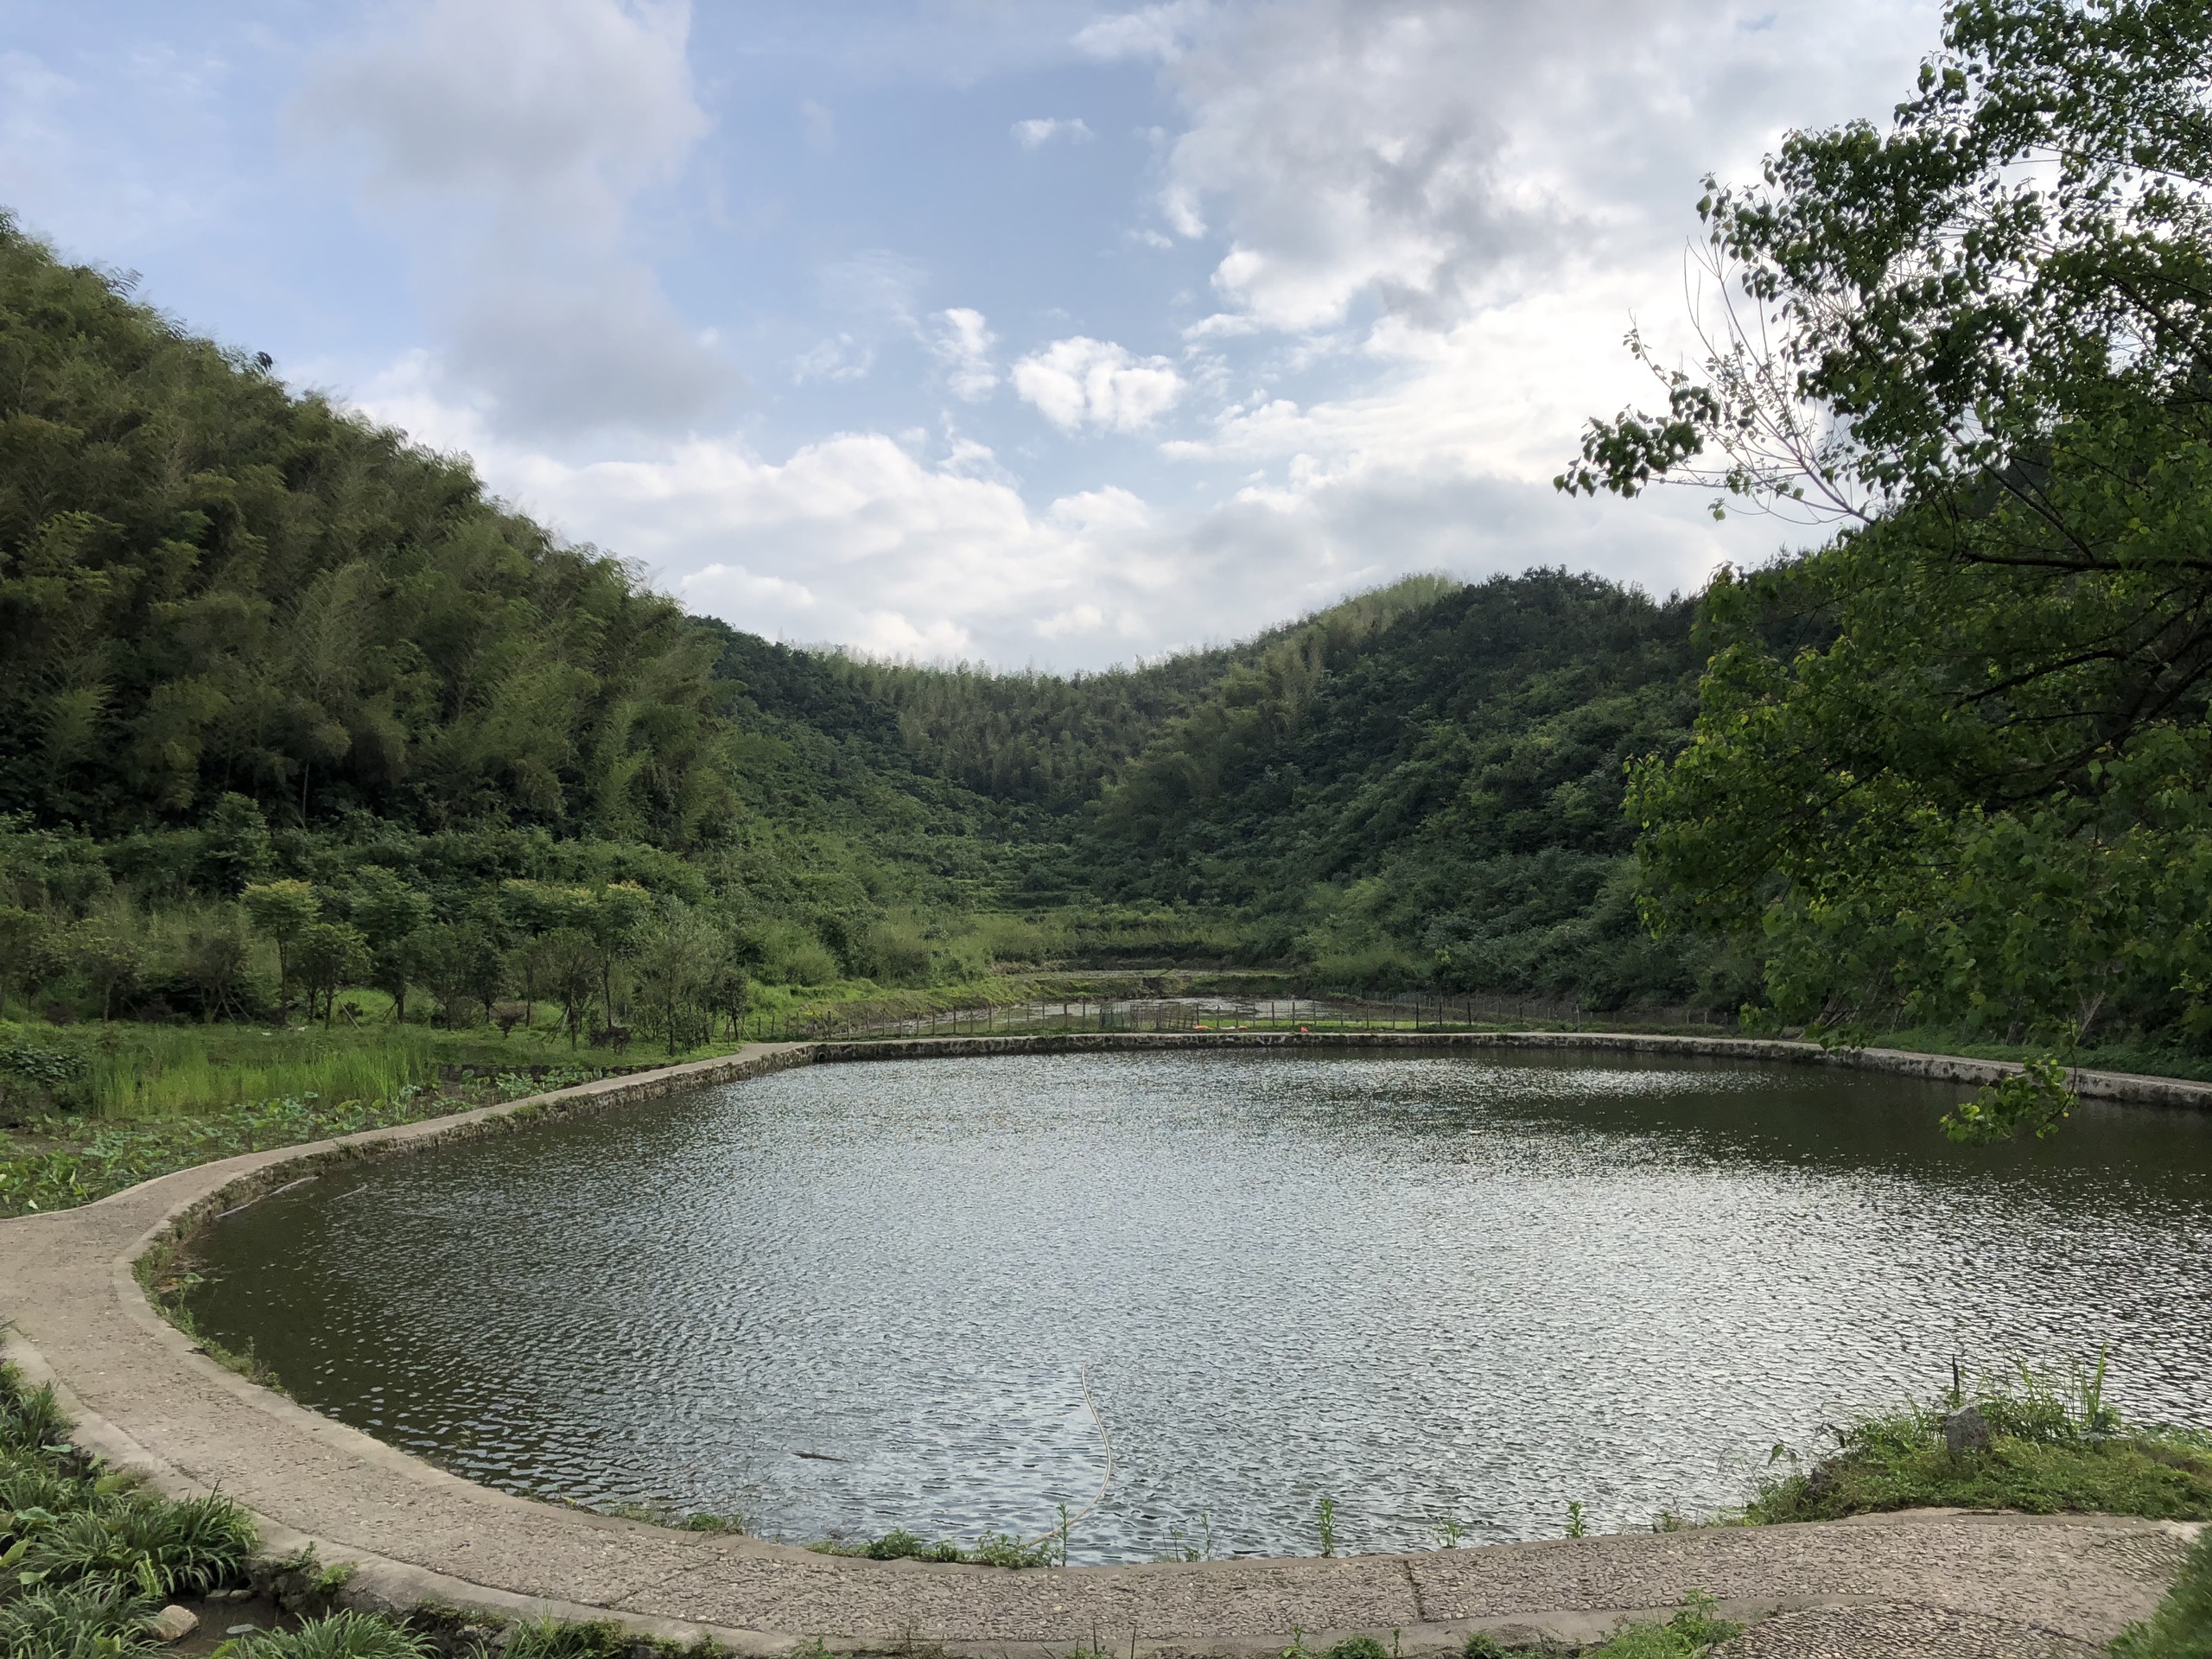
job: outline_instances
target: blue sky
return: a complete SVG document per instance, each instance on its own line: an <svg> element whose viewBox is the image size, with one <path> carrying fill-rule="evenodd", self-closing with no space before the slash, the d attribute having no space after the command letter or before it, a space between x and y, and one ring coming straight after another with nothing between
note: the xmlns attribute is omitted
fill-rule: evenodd
<svg viewBox="0 0 2212 1659"><path fill-rule="evenodd" d="M771 635L909 657L1081 668L1243 634L1411 570L1477 575L1560 563L1663 590L1696 585L1717 562L1764 557L1789 533L1770 520L1709 521L1697 499L1569 503L1548 489L1587 414L1614 410L1642 390L1618 340L1632 317L1671 349L1687 349L1682 265L1701 174L1746 175L1787 128L1887 111L1936 34L1936 7L1916 0L1691 4L1673 0L1181 0L1132 10L1063 0L694 5L657 0L0 2L0 202L69 257L140 273L142 298L437 448L467 451L494 490L567 534L632 558L691 607Z"/></svg>

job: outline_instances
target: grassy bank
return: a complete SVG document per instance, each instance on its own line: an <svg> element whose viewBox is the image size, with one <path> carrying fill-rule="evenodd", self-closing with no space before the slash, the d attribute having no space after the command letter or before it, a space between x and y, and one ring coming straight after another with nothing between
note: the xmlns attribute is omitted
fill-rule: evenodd
<svg viewBox="0 0 2212 1659"><path fill-rule="evenodd" d="M2058 1376L2022 1369L2010 1376L1990 1376L1897 1410L1859 1415L1831 1433L1835 1443L1828 1454L1808 1459L1777 1449L1776 1463L1791 1465L1762 1481L1741 1518L1754 1524L1820 1520L1910 1508L1947 1507L2031 1512L2097 1511L2173 1520L2212 1520L2212 1433L2200 1429L2126 1424L2104 1398L2105 1367L2102 1359Z"/></svg>

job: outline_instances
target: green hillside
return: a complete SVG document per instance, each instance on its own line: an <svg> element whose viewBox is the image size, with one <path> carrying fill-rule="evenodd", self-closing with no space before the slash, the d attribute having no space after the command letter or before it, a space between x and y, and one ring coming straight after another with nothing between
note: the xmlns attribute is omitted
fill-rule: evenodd
<svg viewBox="0 0 2212 1659"><path fill-rule="evenodd" d="M492 499L466 466L274 381L264 359L196 338L97 270L66 264L9 223L0 235L0 1012L79 1020L425 1020L469 1029L505 1002L569 1028L639 1025L682 1047L748 1007L899 991L982 995L997 976L1109 964L1263 968L1342 988L1540 990L1603 1006L1683 1001L1717 988L1703 963L1647 939L1635 921L1623 763L1681 743L1694 708L1690 609L1559 572L1467 585L1416 577L1232 646L1073 677L886 664L788 647L681 611L607 552L563 543Z"/></svg>

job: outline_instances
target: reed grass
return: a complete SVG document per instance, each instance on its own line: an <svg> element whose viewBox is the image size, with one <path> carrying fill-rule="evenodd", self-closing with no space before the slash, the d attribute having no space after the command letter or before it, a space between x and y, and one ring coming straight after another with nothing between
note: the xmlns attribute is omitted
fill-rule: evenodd
<svg viewBox="0 0 2212 1659"><path fill-rule="evenodd" d="M98 1116L128 1120L159 1119L286 1097L340 1101L388 1099L435 1081L443 1052L435 1033L420 1027L386 1026L365 1032L212 1033L194 1028L137 1027L124 1042L91 1053L87 1106Z"/></svg>

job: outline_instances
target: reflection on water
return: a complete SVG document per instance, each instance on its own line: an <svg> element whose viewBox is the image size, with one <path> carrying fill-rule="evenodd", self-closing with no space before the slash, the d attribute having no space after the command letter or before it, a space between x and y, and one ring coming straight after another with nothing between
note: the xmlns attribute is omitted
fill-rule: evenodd
<svg viewBox="0 0 2212 1659"><path fill-rule="evenodd" d="M1420 1548L1448 1513L1474 1541L1558 1535L1573 1498L1604 1529L1735 1501L1776 1440L1805 1442L1842 1407L1932 1390L1951 1360L2063 1359L2113 1344L2115 1398L2132 1415L2204 1423L2212 1411L2212 1120L2186 1113L2090 1108L2055 1142L1992 1153L1948 1147L1932 1120L1961 1091L1864 1074L1720 1062L1667 1067L1574 1058L1161 1053L871 1063L798 1071L338 1176L251 1207L217 1229L194 1314L229 1346L252 1344L302 1402L482 1481L531 1495L741 1514L766 1535L1040 1533L1096 1491L1103 1458L1079 1389L1084 1363L1116 1439L1113 1490L1076 1537L1076 1560L1144 1559L1210 1527L1218 1552L1312 1552L1317 1500L1334 1496L1340 1548Z"/></svg>

